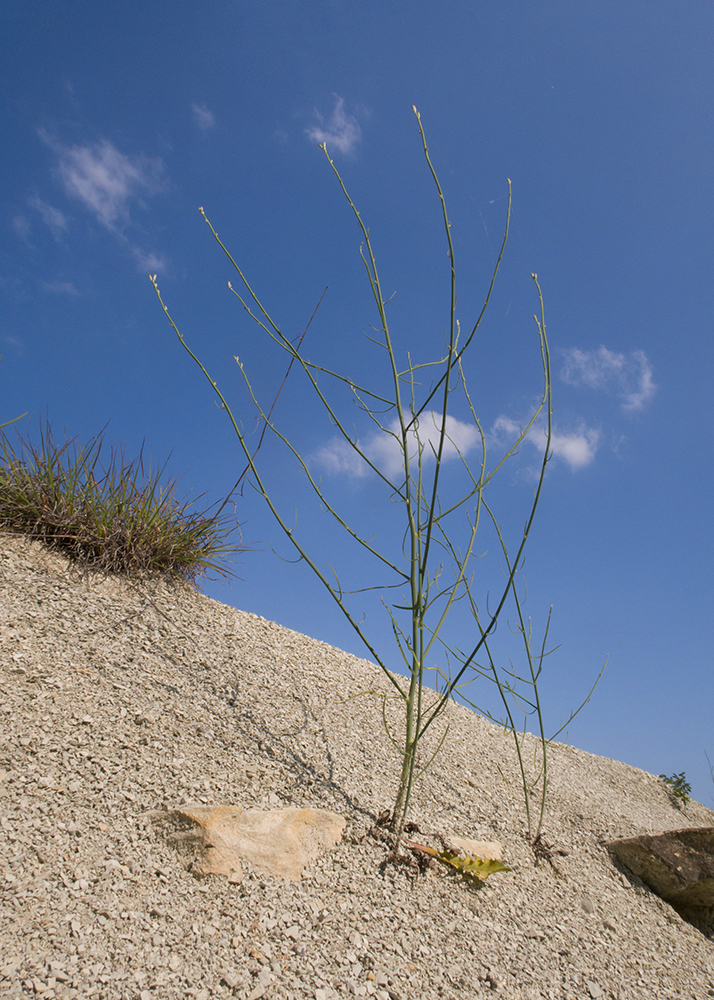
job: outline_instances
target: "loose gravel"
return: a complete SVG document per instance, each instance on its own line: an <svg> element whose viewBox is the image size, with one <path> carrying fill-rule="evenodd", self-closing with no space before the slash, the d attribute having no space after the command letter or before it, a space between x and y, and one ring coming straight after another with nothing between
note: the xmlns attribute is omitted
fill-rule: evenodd
<svg viewBox="0 0 714 1000"><path fill-rule="evenodd" d="M506 790L517 788L516 763L508 734L458 705L448 709L448 747L419 784L412 816L422 830L502 842L510 872L493 876L480 888L439 869L420 874L384 863L386 847L368 833L381 809L390 807L398 761L380 723L382 676L374 665L258 617L211 601L184 584L78 576L59 555L17 536L0 533L0 996L113 1000L236 997L246 1000L331 1000L338 997L372 997L378 1000L641 1000L714 997L714 943L611 860L602 842L611 838L714 823L714 814L695 802L678 808L659 779L640 770L563 745L552 747L547 839L565 854L537 862L524 834L524 806ZM199 881L182 868L177 855L157 836L147 814L190 802L266 808L303 805L336 810L349 820L345 840L294 883L252 872L237 886L213 875Z"/></svg>

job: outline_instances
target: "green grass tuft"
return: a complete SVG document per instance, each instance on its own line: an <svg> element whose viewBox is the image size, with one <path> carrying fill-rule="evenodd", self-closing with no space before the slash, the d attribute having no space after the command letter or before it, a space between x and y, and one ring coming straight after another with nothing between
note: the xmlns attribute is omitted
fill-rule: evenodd
<svg viewBox="0 0 714 1000"><path fill-rule="evenodd" d="M72 439L57 446L48 421L36 446L18 433L14 446L5 431L0 430L0 530L24 534L66 554L82 568L139 577L148 574L184 578L195 585L197 577L213 572L225 577L234 575L226 566L229 556L245 548L226 542L236 525L233 518L190 509L188 501L176 497L177 480L161 483L163 468L157 472L145 471L142 451L137 461L126 463L123 452L110 451L108 462L102 464L103 432L81 447Z"/></svg>

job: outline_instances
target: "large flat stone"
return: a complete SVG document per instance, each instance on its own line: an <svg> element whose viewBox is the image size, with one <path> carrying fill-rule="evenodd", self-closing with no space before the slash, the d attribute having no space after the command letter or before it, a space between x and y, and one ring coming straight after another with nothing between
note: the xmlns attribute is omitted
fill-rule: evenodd
<svg viewBox="0 0 714 1000"><path fill-rule="evenodd" d="M235 806L187 806L178 809L149 814L155 827L179 852L188 870L197 875L216 874L226 876L230 882L241 882L244 860L260 873L277 875L288 880L300 880L304 867L340 841L347 821L335 813L316 809L248 810Z"/></svg>

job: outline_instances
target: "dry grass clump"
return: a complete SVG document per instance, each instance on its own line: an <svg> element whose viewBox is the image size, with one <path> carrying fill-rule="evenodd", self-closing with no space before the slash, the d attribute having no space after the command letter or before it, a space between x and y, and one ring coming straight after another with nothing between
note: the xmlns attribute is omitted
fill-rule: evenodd
<svg viewBox="0 0 714 1000"><path fill-rule="evenodd" d="M144 471L143 450L136 462L126 463L123 452L111 451L107 463L102 463L103 432L81 447L72 439L57 446L48 421L37 446L18 434L14 446L5 431L0 430L0 529L25 534L69 555L80 567L136 577L149 573L183 578L195 584L197 577L213 571L224 577L233 574L225 567L229 554L241 551L241 546L227 543L227 537L236 526L231 517L190 510L191 504L176 497L176 480L161 483L163 469Z"/></svg>

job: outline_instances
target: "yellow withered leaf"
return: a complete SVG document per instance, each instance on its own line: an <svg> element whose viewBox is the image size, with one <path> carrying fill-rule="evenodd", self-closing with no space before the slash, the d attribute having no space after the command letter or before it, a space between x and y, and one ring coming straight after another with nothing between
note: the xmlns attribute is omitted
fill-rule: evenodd
<svg viewBox="0 0 714 1000"><path fill-rule="evenodd" d="M501 872L508 872L513 871L498 860L481 858L475 855L466 854L465 858L447 851L438 853L437 857L446 864L464 872L483 879L494 873Z"/></svg>
<svg viewBox="0 0 714 1000"><path fill-rule="evenodd" d="M464 858L460 854L447 851L438 851L428 846L405 840L405 846L426 854L454 869L468 875L484 880L490 875L499 872L508 872L513 871L499 860L484 858L466 853Z"/></svg>

